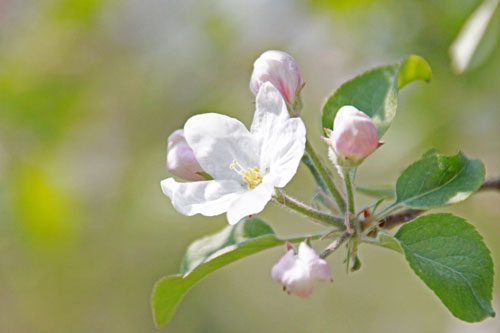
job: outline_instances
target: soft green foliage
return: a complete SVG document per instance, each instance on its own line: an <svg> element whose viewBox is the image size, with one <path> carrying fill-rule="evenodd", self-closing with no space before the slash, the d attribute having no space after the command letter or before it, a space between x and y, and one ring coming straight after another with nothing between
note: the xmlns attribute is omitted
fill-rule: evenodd
<svg viewBox="0 0 500 333"><path fill-rule="evenodd" d="M484 165L478 160L471 160L461 153L453 156L447 156L436 154L429 154L425 153L423 159L419 160L408 167L400 176L397 181L396 188L396 200L394 205L402 205L413 208L422 209L437 207L463 201L479 188L484 180Z"/></svg>
<svg viewBox="0 0 500 333"><path fill-rule="evenodd" d="M493 265L490 254L481 237L472 226L463 219L449 214L433 214L420 217L401 227L395 236L400 242L410 266L415 272L436 294L453 314L458 318L470 322L476 322L495 314L491 306L493 279Z"/></svg>
<svg viewBox="0 0 500 333"><path fill-rule="evenodd" d="M332 95L328 99L323 107L322 124L324 128L332 129L333 125L333 121L338 110L345 105L352 105L365 113L372 118L377 129L379 137L382 137L389 127L396 113L398 101L398 90L407 84L415 80L422 80L429 81L431 77L431 71L430 67L425 60L420 57L412 54L400 63L377 68L369 71L345 83Z"/></svg>
<svg viewBox="0 0 500 333"><path fill-rule="evenodd" d="M208 274L235 261L269 248L284 244L286 241L298 242L303 240L307 237L279 238L268 224L257 218L243 220L233 226L228 226L221 231L217 233L195 241L189 247L181 265L180 274L167 276L158 281L154 287L152 297L152 305L155 322L158 327L162 326L170 319L183 296L191 287Z"/></svg>

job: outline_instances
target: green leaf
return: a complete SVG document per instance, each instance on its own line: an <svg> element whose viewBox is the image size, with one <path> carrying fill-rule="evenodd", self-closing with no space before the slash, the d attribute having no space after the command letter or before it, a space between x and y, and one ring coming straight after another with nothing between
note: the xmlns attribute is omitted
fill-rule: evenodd
<svg viewBox="0 0 500 333"><path fill-rule="evenodd" d="M268 224L257 218L243 220L232 226L228 226L221 231L217 233L195 241L189 246L181 265L180 274L172 275L163 278L155 284L152 295L152 307L155 323L158 327L162 326L172 317L178 304L189 289L208 274L235 261L269 248L284 244L286 241L293 242L303 241L307 236L288 238L279 238ZM313 239L318 238L322 235L314 235Z"/></svg>
<svg viewBox="0 0 500 333"><path fill-rule="evenodd" d="M399 241L404 251L407 260L414 271L435 293L454 316L468 322L476 322L495 314L491 306L493 281L493 265L490 254L481 237L473 227L463 219L449 214L433 214L420 217L402 226L395 236Z"/></svg>
<svg viewBox="0 0 500 333"><path fill-rule="evenodd" d="M394 198L395 194L393 185L385 184L387 185L360 185L356 186L356 190L361 193L372 197L379 198Z"/></svg>
<svg viewBox="0 0 500 333"><path fill-rule="evenodd" d="M380 242L380 246L393 250L397 252L402 253L403 252L399 243L393 236L389 234L382 231L379 231L379 233L378 238Z"/></svg>
<svg viewBox="0 0 500 333"><path fill-rule="evenodd" d="M390 234L381 229L381 230L378 231L377 237L363 237L359 240L362 242L386 248L401 253L403 253L403 251L398 240L396 239Z"/></svg>
<svg viewBox="0 0 500 333"><path fill-rule="evenodd" d="M429 149L425 152L422 155L421 159L427 158L438 154L439 153L438 149L434 148L431 148Z"/></svg>
<svg viewBox="0 0 500 333"><path fill-rule="evenodd" d="M404 59L399 69L398 78L398 89L402 88L407 84L413 81L418 80L423 80L429 82L432 74L430 66L424 59L416 55L411 55Z"/></svg>
<svg viewBox="0 0 500 333"><path fill-rule="evenodd" d="M484 165L478 160L471 160L461 153L454 156L449 156L434 154L417 161L408 167L400 176L397 181L396 188L396 200L393 206L400 205L418 209L427 209L450 204L462 201L467 198L480 187L484 180Z"/></svg>
<svg viewBox="0 0 500 333"><path fill-rule="evenodd" d="M421 57L414 55L410 55L400 63L377 68L367 72L345 83L332 95L328 99L323 107L322 122L323 127L332 129L333 125L333 121L338 110L345 105L352 105L365 113L372 118L377 129L379 139L386 132L396 114L398 94L398 90L410 82L417 80L422 80L429 81L431 77L431 70L429 64Z"/></svg>

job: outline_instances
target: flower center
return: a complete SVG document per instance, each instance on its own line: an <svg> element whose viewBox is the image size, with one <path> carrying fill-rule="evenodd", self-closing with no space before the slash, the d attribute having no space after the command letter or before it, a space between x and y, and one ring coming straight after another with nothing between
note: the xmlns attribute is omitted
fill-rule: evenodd
<svg viewBox="0 0 500 333"><path fill-rule="evenodd" d="M235 170L235 172L239 174L242 178L248 185L248 189L252 189L258 185L262 182L262 175L258 167L248 168L245 170L236 160L232 160L234 161L230 164L229 168Z"/></svg>

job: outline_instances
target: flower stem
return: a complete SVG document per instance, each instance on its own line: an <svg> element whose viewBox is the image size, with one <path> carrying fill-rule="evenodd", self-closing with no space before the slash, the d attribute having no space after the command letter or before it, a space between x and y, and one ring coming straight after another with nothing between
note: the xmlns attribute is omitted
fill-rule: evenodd
<svg viewBox="0 0 500 333"><path fill-rule="evenodd" d="M314 166L326 185L328 190L335 200L341 212L345 213L346 209L346 205L344 200L339 192L327 170L325 166L320 159L316 153L308 140L306 140L305 151L308 156L312 162L313 167Z"/></svg>
<svg viewBox="0 0 500 333"><path fill-rule="evenodd" d="M277 202L297 212L323 224L329 226L333 226L341 230L345 230L344 218L340 217L321 211L287 195L283 191L277 190L275 198Z"/></svg>
<svg viewBox="0 0 500 333"><path fill-rule="evenodd" d="M321 252L320 257L324 259L338 248L338 247L352 234L347 231L345 231L327 247Z"/></svg>
<svg viewBox="0 0 500 333"><path fill-rule="evenodd" d="M349 168L344 170L343 174L344 178L345 185L347 196L347 208L348 212L354 214L355 212L354 193L353 192L353 183L356 171L356 168Z"/></svg>
<svg viewBox="0 0 500 333"><path fill-rule="evenodd" d="M304 163L311 173L316 182L323 192L329 192L328 188L319 171L315 164L313 162L311 158L308 154L305 154L302 159L303 164Z"/></svg>

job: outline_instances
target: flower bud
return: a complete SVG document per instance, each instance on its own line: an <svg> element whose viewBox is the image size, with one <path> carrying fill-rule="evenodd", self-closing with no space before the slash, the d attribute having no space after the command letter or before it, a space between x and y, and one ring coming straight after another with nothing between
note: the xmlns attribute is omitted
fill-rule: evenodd
<svg viewBox="0 0 500 333"><path fill-rule="evenodd" d="M255 96L258 92L262 84L269 81L278 89L287 103L291 105L295 102L297 92L301 86L301 79L299 69L297 64L293 57L283 51L270 50L263 53L254 63L254 68L251 76L250 85L250 89Z"/></svg>
<svg viewBox="0 0 500 333"><path fill-rule="evenodd" d="M315 251L304 242L299 245L297 254L294 249L287 246L288 250L287 252L272 269L272 279L283 285L285 291L303 298L311 297L316 281L331 281L331 275L330 268L327 262L319 257Z"/></svg>
<svg viewBox="0 0 500 333"><path fill-rule="evenodd" d="M375 150L376 150L379 144L377 130L371 118L353 106L348 105L340 108L335 117L333 127L333 132L327 131L329 140L327 141L334 151L339 163L346 161L357 164L363 160Z"/></svg>
<svg viewBox="0 0 500 333"><path fill-rule="evenodd" d="M203 172L203 171L195 157L194 153L186 141L184 135L184 129L178 129L171 134L168 139L166 166L167 170L173 174L184 179L197 181L205 179L198 173Z"/></svg>

